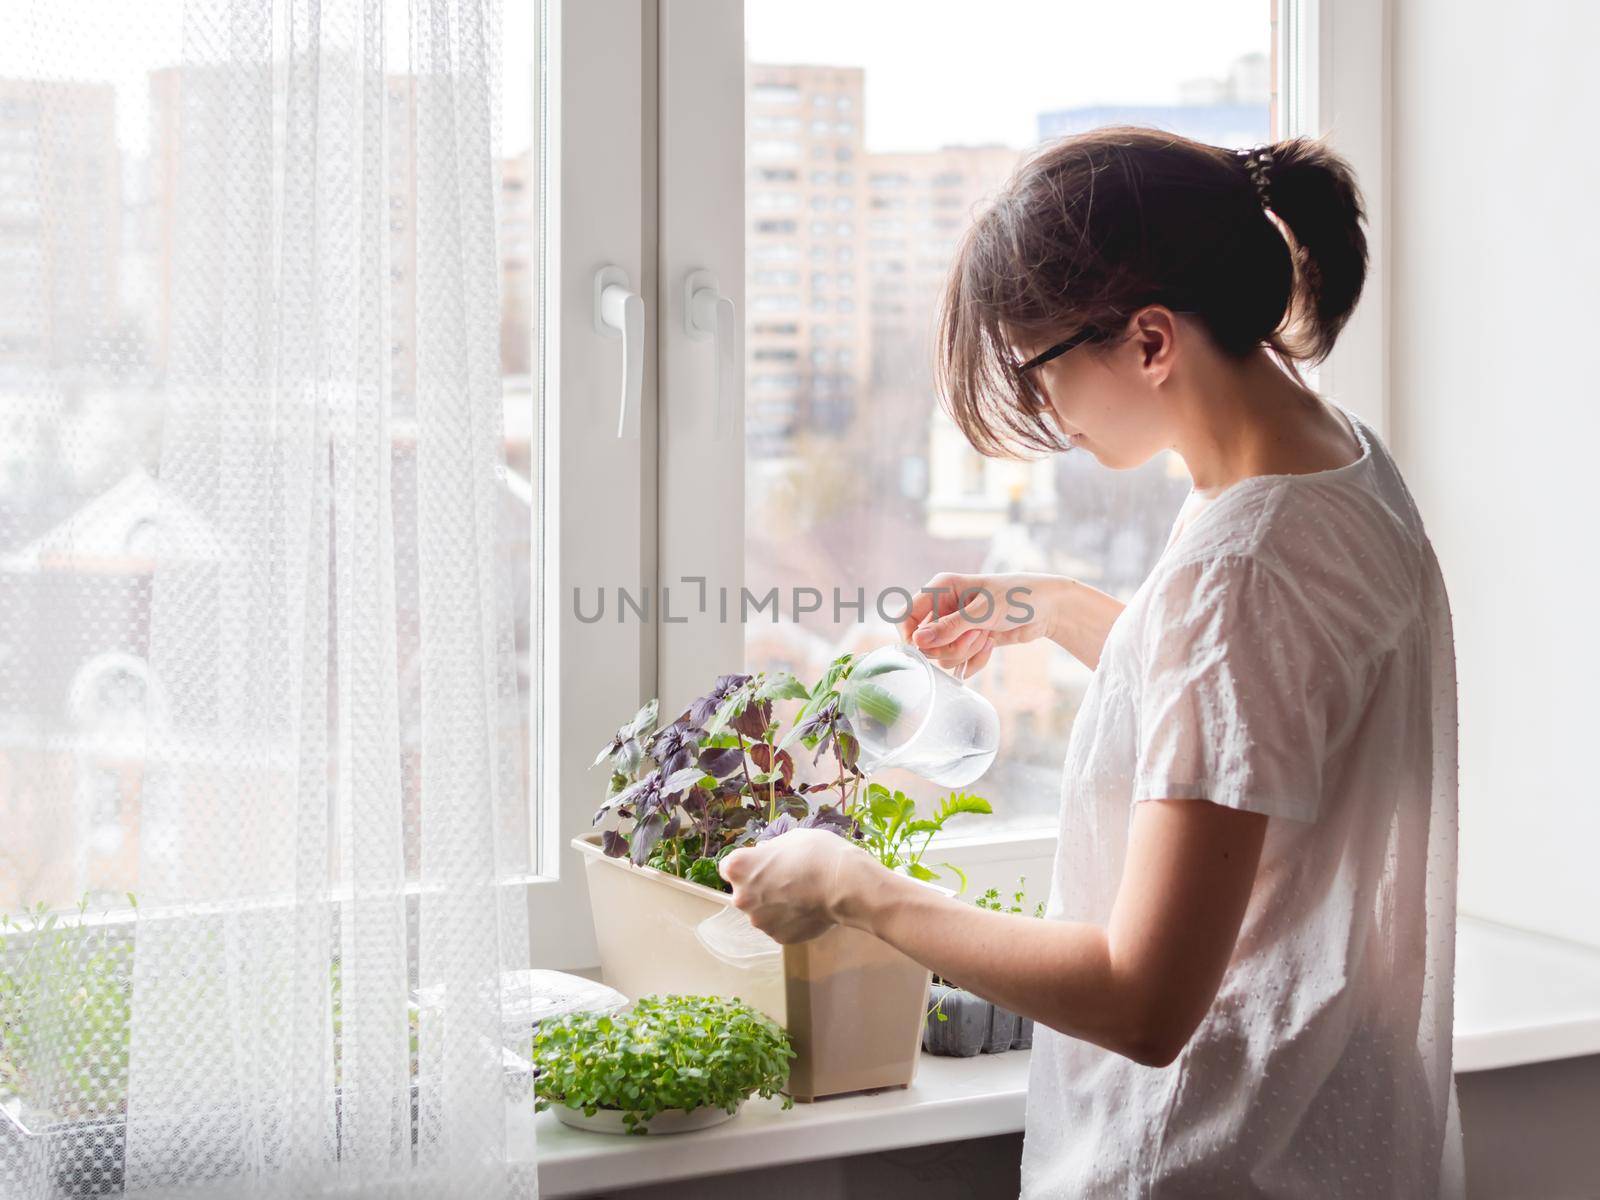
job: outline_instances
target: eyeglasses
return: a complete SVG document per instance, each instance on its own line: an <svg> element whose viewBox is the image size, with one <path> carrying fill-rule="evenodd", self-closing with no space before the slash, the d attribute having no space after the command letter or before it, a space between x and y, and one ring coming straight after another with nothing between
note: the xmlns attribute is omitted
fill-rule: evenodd
<svg viewBox="0 0 1600 1200"><path fill-rule="evenodd" d="M1014 368L1019 374L1023 374L1070 351L1085 343L1096 339L1099 335L1099 331L1090 326L1052 346Z"/></svg>
<svg viewBox="0 0 1600 1200"><path fill-rule="evenodd" d="M1013 368L1021 375L1072 350L1085 343L1104 339L1101 331L1090 325L1066 339L1053 345L1020 365L1013 364ZM1198 310L1169 306L1173 314L1200 315ZM1165 303L1162 301L1151 301L1151 303Z"/></svg>

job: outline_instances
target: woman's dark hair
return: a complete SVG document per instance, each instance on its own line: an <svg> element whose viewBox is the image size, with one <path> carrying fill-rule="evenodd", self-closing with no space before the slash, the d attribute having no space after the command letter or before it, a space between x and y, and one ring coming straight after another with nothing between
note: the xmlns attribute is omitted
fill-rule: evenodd
<svg viewBox="0 0 1600 1200"><path fill-rule="evenodd" d="M1266 208L1241 153L1146 127L1110 126L1048 142L1027 159L963 236L938 311L935 371L941 401L975 448L985 455L1012 457L1066 448L1029 381L1015 370L1014 343L1043 347L1082 332L1099 344L1121 337L1131 314L1151 303L1194 313L1222 352L1239 359L1266 343L1298 380L1297 360L1312 366L1326 358L1361 293L1368 263L1362 200L1351 167L1319 140L1301 137L1272 144Z"/></svg>

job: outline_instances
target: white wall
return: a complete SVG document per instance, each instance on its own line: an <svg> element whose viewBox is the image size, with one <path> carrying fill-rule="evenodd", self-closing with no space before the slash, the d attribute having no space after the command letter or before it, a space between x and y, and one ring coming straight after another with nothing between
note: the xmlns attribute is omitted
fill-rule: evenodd
<svg viewBox="0 0 1600 1200"><path fill-rule="evenodd" d="M1600 479L1600 287L1600 185L1595 124L1600 117L1600 5L1578 0L1506 5L1450 0L1393 0L1391 440L1420 505L1446 575L1455 614L1461 708L1461 906L1480 915L1600 946L1600 535L1593 510Z"/></svg>

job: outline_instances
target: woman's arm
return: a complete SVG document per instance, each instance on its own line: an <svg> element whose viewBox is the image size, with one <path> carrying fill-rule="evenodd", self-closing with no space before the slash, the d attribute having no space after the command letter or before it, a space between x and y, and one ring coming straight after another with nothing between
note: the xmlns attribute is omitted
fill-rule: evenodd
<svg viewBox="0 0 1600 1200"><path fill-rule="evenodd" d="M1108 594L1068 577L1038 574L958 575L948 573L935 576L920 590L901 626L903 635L941 665L952 669L965 662L968 674L985 666L994 648L1048 637L1093 669L1097 665L1106 636L1125 605Z"/></svg>
<svg viewBox="0 0 1600 1200"><path fill-rule="evenodd" d="M884 868L834 834L800 829L728 856L720 869L734 887L734 903L778 941L801 941L839 922L871 932L958 985L1071 1036L1090 1041L1147 1066L1163 1066L1175 1059L1211 1005L1232 952L1254 880L1267 818L1203 801L1143 801L1135 807L1124 874L1106 927L989 912L950 898Z"/></svg>

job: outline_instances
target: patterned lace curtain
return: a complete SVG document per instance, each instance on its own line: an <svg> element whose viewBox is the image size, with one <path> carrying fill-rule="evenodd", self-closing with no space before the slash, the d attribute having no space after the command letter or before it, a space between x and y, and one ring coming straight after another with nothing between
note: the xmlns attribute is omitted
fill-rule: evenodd
<svg viewBox="0 0 1600 1200"><path fill-rule="evenodd" d="M532 1196L526 1032L504 1027L507 969L526 965L527 715L519 672L528 510L505 466L497 221L499 16L493 0L21 0L6 7L0 50L0 912L0 1196L159 1195Z"/></svg>

